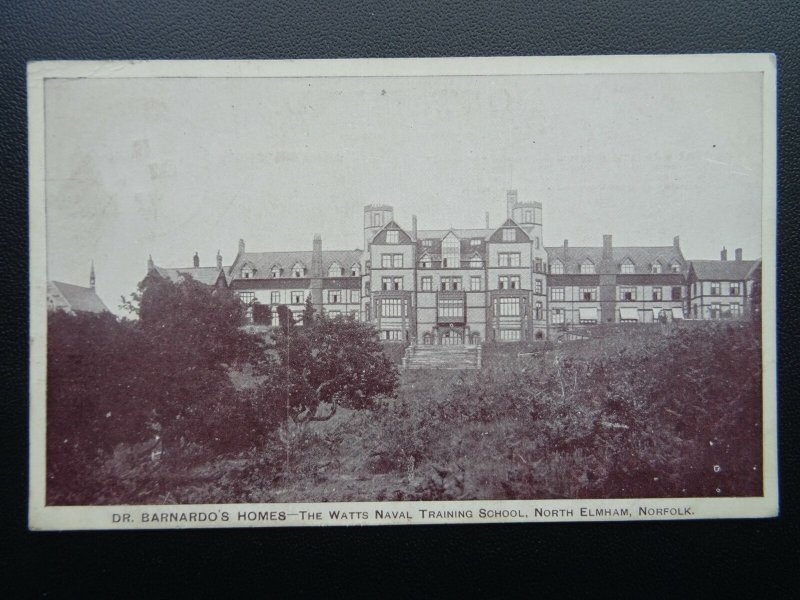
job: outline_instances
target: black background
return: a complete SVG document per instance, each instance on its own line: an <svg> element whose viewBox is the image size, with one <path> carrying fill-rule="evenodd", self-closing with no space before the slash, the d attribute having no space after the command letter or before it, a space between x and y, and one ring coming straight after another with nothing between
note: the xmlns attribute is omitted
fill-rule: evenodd
<svg viewBox="0 0 800 600"><path fill-rule="evenodd" d="M487 2L286 2L218 1L40 2L0 0L0 239L4 280L0 318L2 396L0 400L0 473L3 494L0 560L7 584L21 584L26 596L62 596L66 591L116 596L173 595L189 591L205 596L249 583L266 596L346 596L353 585L379 596L405 591L415 595L505 596L509 590L526 596L578 587L591 594L607 587L613 594L676 594L687 590L720 595L725 588L761 595L790 592L785 575L799 566L797 506L797 445L798 415L792 377L798 363L792 347L797 334L796 312L787 311L796 292L798 164L798 38L800 3L794 2ZM775 52L779 62L779 298L781 517L773 520L603 524L556 524L121 532L28 533L27 529L27 184L25 62L34 59L253 59L516 55L710 53L715 52Z"/></svg>

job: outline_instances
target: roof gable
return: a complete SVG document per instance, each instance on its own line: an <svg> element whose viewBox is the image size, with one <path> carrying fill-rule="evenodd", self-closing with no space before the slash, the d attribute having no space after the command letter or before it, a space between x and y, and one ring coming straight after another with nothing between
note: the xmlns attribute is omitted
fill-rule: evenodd
<svg viewBox="0 0 800 600"><path fill-rule="evenodd" d="M79 286L56 281L51 281L50 283L68 304L70 309L74 312L86 312L97 313L110 312L109 310L99 297L94 288Z"/></svg>
<svg viewBox="0 0 800 600"><path fill-rule="evenodd" d="M391 220L380 230L374 236L371 243L381 245L395 245L410 244L414 243L411 237L393 220ZM397 231L397 242L387 242L387 231Z"/></svg>
<svg viewBox="0 0 800 600"><path fill-rule="evenodd" d="M531 239L527 232L512 219L508 218L499 228L495 230L489 238L489 241L493 243L513 243L530 242ZM504 239L503 231L511 229L515 232L513 241Z"/></svg>

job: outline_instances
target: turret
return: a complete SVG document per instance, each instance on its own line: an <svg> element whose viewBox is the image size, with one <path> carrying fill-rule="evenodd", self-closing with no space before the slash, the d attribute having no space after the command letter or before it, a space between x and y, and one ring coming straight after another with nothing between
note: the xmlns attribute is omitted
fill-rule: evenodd
<svg viewBox="0 0 800 600"><path fill-rule="evenodd" d="M366 205L364 208L364 248L367 249L373 238L385 225L394 219L393 207L388 205Z"/></svg>

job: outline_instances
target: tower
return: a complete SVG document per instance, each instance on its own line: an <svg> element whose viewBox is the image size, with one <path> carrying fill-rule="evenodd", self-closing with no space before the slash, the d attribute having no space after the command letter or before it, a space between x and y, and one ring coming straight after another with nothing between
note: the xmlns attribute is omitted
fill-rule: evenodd
<svg viewBox="0 0 800 600"><path fill-rule="evenodd" d="M376 233L382 229L386 224L393 220L393 207L388 205L366 205L364 208L364 250L367 250L369 245Z"/></svg>

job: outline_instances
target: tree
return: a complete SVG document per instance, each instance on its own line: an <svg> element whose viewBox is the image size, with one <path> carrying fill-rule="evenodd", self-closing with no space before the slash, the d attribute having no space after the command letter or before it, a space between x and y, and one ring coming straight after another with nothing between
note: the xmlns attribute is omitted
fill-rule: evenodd
<svg viewBox="0 0 800 600"><path fill-rule="evenodd" d="M311 326L315 320L315 316L316 310L314 307L312 300L310 296L306 297L306 298L302 315L302 321L304 326Z"/></svg>
<svg viewBox="0 0 800 600"><path fill-rule="evenodd" d="M252 305L253 315L253 322L257 324L270 325L272 324L272 311L270 305L256 303Z"/></svg>
<svg viewBox="0 0 800 600"><path fill-rule="evenodd" d="M330 319L322 316L317 318L312 327L294 328L279 331L275 339L275 348L280 358L280 369L269 374L262 391L265 396L274 400L281 398L290 408L289 416L298 421L319 421L331 418L340 404L350 408L366 408L380 395L392 395L397 385L397 370L384 353L373 326L348 318ZM327 415L320 415L318 411L321 403L331 404Z"/></svg>
<svg viewBox="0 0 800 600"><path fill-rule="evenodd" d="M292 313L286 305L280 304L282 305L277 306L276 311L278 315L278 320L280 329L286 333L295 323Z"/></svg>

